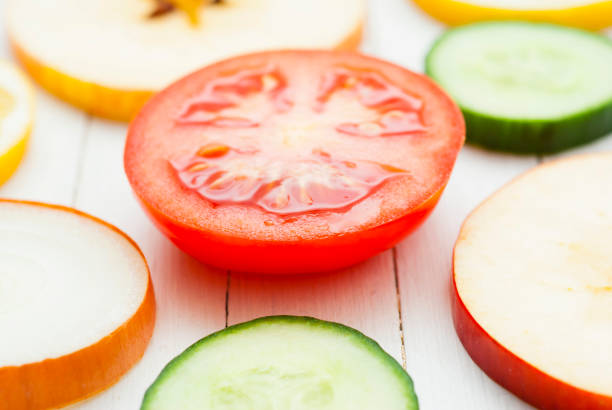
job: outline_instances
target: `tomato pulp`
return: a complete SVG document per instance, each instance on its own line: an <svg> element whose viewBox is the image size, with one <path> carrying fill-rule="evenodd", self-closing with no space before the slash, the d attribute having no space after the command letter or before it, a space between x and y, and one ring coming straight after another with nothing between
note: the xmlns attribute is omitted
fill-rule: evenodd
<svg viewBox="0 0 612 410"><path fill-rule="evenodd" d="M157 226L181 249L208 264L231 270L270 273L297 273L329 271L355 264L393 246L423 221L436 204L449 177L466 130L458 107L430 79L392 64L359 54L342 52L291 50L265 52L232 58L204 68L172 84L150 100L130 126L125 149L125 170L135 193Z"/></svg>

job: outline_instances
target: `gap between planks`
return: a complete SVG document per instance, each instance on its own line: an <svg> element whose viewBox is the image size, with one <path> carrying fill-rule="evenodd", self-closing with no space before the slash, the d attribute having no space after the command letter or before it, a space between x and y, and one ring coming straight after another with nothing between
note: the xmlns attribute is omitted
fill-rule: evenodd
<svg viewBox="0 0 612 410"><path fill-rule="evenodd" d="M228 326L229 318L229 299L230 293L231 275L231 271L227 271L226 274L227 277L226 282L225 304L225 328L229 327Z"/></svg>
<svg viewBox="0 0 612 410"><path fill-rule="evenodd" d="M398 315L399 330L401 346L401 353L402 365L405 370L407 368L406 353L404 338L402 316L402 311L401 296L399 286L398 268L397 257L397 249L395 246L392 248L393 268L394 278L394 282L396 293L396 299Z"/></svg>

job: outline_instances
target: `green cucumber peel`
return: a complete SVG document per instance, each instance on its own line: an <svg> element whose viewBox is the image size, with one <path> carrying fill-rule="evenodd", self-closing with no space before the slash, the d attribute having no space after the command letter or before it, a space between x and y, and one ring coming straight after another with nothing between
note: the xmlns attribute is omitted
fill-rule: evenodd
<svg viewBox="0 0 612 410"><path fill-rule="evenodd" d="M577 29L552 24L508 21L495 21L466 25L448 31L436 40L425 60L426 73L452 96L461 108L466 121L467 141L490 149L527 154L544 154L557 152L592 141L612 131L612 40L601 35ZM469 50L477 61L473 64L452 48L469 42L479 42L478 37L484 38L482 47ZM494 39L502 33L513 34L505 47L493 47ZM491 64L476 68L483 59L494 60ZM555 104L560 112L555 114ZM551 78L546 80L549 70ZM555 37L562 37L557 43Z"/></svg>

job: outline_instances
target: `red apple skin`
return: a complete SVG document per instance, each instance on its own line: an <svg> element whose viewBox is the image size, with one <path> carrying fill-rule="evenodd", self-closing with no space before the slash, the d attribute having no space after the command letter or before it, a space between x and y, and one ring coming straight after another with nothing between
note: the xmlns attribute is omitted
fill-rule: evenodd
<svg viewBox="0 0 612 410"><path fill-rule="evenodd" d="M452 311L455 330L465 349L475 363L494 381L528 403L543 410L612 410L612 397L587 391L561 381L543 372L514 354L500 344L479 325L468 310L461 298L457 288L453 265L452 302Z"/></svg>

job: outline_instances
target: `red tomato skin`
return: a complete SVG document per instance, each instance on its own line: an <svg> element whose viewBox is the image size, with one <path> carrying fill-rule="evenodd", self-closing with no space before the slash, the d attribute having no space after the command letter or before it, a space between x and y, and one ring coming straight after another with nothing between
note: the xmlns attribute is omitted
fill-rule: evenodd
<svg viewBox="0 0 612 410"><path fill-rule="evenodd" d="M402 217L371 229L312 241L291 242L246 240L198 230L170 220L167 216L140 200L141 205L155 224L177 247L205 264L227 270L242 272L274 274L299 274L329 272L354 265L391 248L422 224L438 202L444 187L423 204Z"/></svg>
<svg viewBox="0 0 612 410"><path fill-rule="evenodd" d="M568 384L540 370L516 355L495 340L473 317L459 295L455 279L453 273L452 294L452 312L455 330L466 351L475 363L494 381L526 402L541 410L558 410L562 409L583 410L607 410L612 409L612 397L590 392Z"/></svg>

